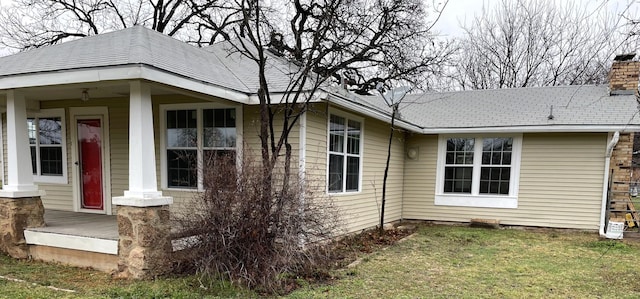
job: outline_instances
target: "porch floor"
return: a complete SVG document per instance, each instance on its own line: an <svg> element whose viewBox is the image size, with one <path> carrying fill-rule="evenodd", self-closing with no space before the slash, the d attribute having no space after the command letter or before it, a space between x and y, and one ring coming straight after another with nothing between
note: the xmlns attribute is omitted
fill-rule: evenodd
<svg viewBox="0 0 640 299"><path fill-rule="evenodd" d="M46 209L44 216L46 227L32 228L27 229L30 231L46 233L53 233L61 235L67 235L109 240L113 240L117 241L119 237L118 232L116 216L112 215L105 215L86 213L82 213L66 211L52 210Z"/></svg>

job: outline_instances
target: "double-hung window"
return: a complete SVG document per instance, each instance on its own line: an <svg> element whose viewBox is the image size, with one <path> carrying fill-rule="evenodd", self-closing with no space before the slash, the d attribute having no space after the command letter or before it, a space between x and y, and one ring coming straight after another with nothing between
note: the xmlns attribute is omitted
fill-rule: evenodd
<svg viewBox="0 0 640 299"><path fill-rule="evenodd" d="M334 114L330 114L329 119L328 164L328 169L327 190L331 193L356 192L360 190L361 180L362 148L362 120L352 117Z"/></svg>
<svg viewBox="0 0 640 299"><path fill-rule="evenodd" d="M189 106L177 105L172 105L163 110L163 122L165 127L163 159L163 188L203 190L203 170L216 158L224 156L229 157L235 162L238 141L237 126L241 121L238 116L237 108L220 108L207 105L193 105Z"/></svg>
<svg viewBox="0 0 640 299"><path fill-rule="evenodd" d="M37 116L27 118L27 125L30 150L32 171L35 182L67 184L66 148L66 142L64 124L64 109L52 109L50 110L44 110Z"/></svg>
<svg viewBox="0 0 640 299"><path fill-rule="evenodd" d="M435 204L440 205L509 208L517 208L517 198L521 144L522 135L492 136L441 136L439 142L438 168Z"/></svg>

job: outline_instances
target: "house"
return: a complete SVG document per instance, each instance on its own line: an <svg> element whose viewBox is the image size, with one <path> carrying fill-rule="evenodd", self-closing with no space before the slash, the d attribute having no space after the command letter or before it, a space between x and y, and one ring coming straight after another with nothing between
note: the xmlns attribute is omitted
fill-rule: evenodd
<svg viewBox="0 0 640 299"><path fill-rule="evenodd" d="M186 152L200 160L211 151L238 152L259 147L258 133L257 80L251 62L219 45L199 49L142 27L134 27L0 58L0 82L2 155L0 205L0 250L18 258L29 257L117 271L136 277L147 277L162 272L162 263L172 251L170 212L203 189L202 177L175 157ZM397 125L400 131L393 140L385 222L407 219L467 222L474 218L499 219L502 224L598 230L603 234L611 199L607 196L611 168L623 183L612 187L624 190L630 163L634 131L640 129L636 96L640 63L633 61L617 61L612 72L612 86L572 86L473 91L409 95L402 104ZM348 231L376 226L390 124L390 111L380 97L354 95L343 90L326 88L311 110L303 115L292 137L296 162L305 178L331 196L343 212ZM286 88L285 66L275 63L268 68L271 91L276 94Z"/></svg>

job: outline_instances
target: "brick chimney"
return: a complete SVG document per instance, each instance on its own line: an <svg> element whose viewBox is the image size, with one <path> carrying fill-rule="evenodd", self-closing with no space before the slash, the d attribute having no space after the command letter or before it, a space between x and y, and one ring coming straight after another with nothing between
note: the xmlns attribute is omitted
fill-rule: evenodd
<svg viewBox="0 0 640 299"><path fill-rule="evenodd" d="M624 54L616 55L608 76L609 80L609 85L610 95L624 95L637 94L638 90L640 75L640 61L634 61L635 53L628 54Z"/></svg>

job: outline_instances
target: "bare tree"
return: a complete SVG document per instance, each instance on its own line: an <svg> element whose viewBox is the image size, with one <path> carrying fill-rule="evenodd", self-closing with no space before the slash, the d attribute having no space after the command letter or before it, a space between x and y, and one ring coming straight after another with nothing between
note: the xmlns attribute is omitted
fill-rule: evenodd
<svg viewBox="0 0 640 299"><path fill-rule="evenodd" d="M378 82L410 82L420 86L422 76L436 71L452 52L450 45L437 43L431 33L426 9L422 1L414 0L389 1L385 0L367 1L359 0L311 1L289 0L269 7L256 0L237 0L236 5L241 15L241 22L227 35L234 38L231 43L233 49L256 63L258 70L257 74L260 85L258 96L260 104L260 135L264 182L265 205L272 190L272 172L279 158L284 155L285 181L290 175L291 146L288 139L299 118L308 108L309 101L315 97L320 87L336 80L342 85L362 94L374 89ZM272 86L267 77L268 61L282 58L291 62L288 84L275 99L271 92ZM282 124L274 124L276 115L281 115ZM286 180L279 192L287 192ZM280 133L275 132L277 127L281 128Z"/></svg>
<svg viewBox="0 0 640 299"><path fill-rule="evenodd" d="M69 39L88 36L138 25L144 26L168 35L195 42L203 42L203 37L196 34L201 23L197 20L199 15L207 15L208 25L214 20L220 21L215 23L216 29L224 28L229 19L225 19L227 11L224 0L217 1L199 0L77 0L15 0L10 6L4 7L0 10L0 43L8 48L18 50L25 50L59 43Z"/></svg>
<svg viewBox="0 0 640 299"><path fill-rule="evenodd" d="M255 199L247 212L242 213L242 221L252 223L250 241L259 244L264 252L275 252L285 238L276 236L280 224L305 212L290 209L292 200L306 201L297 195L307 194L306 186L298 178L298 173L291 170L292 148L289 138L301 116L313 107L312 100L318 97L323 88L337 87L348 88L360 93L366 93L380 83L389 85L398 82L421 83L422 76L436 71L453 50L448 45L436 43L430 32L430 25L427 21L427 12L421 0L350 0L316 1L288 0L264 6L264 2L255 0L237 0L235 5L240 22L222 31L221 35L230 39L224 44L230 55L240 55L254 63L258 85L257 94L260 110L259 132L260 144L259 175L254 181L251 197ZM278 77L286 78L286 82L271 79L274 67L281 71ZM304 230L319 230L315 227L299 227L298 235L307 235ZM281 266L273 263L260 266L268 268ZM264 260L270 263L276 259L265 256ZM236 262L244 257L233 256ZM221 264L221 259L210 259ZM316 214L324 209L315 209ZM221 269L218 265L210 269Z"/></svg>
<svg viewBox="0 0 640 299"><path fill-rule="evenodd" d="M513 1L503 0L495 7L483 7L482 14L475 17L472 22L464 27L465 35L460 41L460 49L453 77L462 89L476 89L577 84L593 84L605 82L609 62L616 51L620 51L630 35L619 34L624 22L623 18L608 13L603 4L590 10L571 2L558 2L547 0L521 0Z"/></svg>

